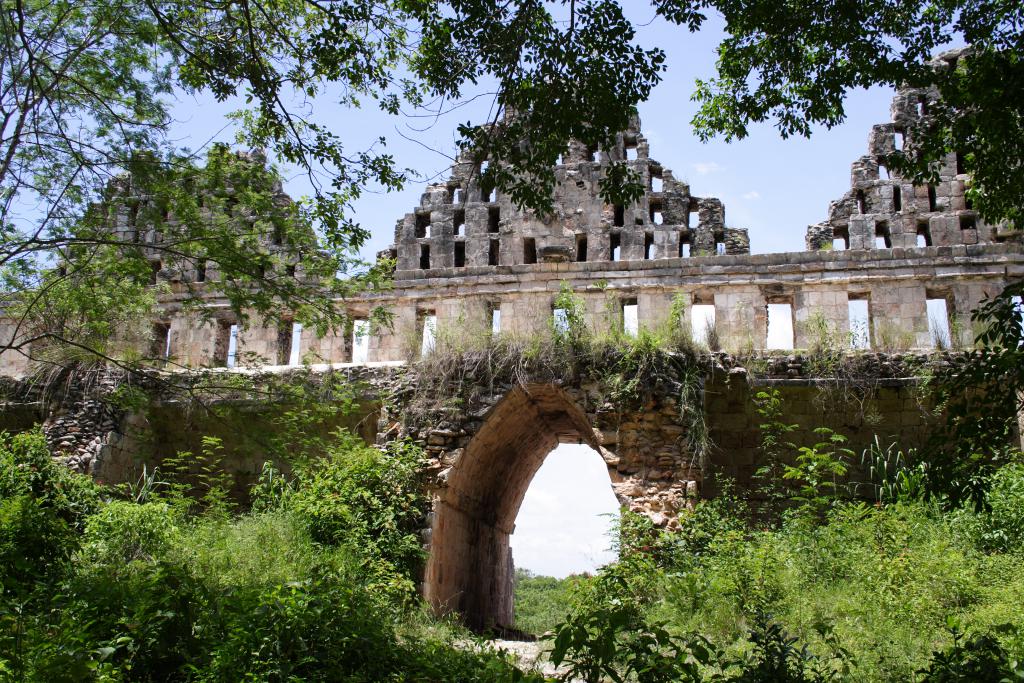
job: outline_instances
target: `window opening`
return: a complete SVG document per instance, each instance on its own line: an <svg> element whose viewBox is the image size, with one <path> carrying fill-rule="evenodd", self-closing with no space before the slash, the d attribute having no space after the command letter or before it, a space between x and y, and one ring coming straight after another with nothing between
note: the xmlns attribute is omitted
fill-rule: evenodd
<svg viewBox="0 0 1024 683"><path fill-rule="evenodd" d="M238 347L238 325L226 322L222 322L220 326L217 343L219 355L219 363L224 367L231 368L235 367Z"/></svg>
<svg viewBox="0 0 1024 683"><path fill-rule="evenodd" d="M624 207L621 205L614 205L613 210L614 211L613 224L614 227L624 227Z"/></svg>
<svg viewBox="0 0 1024 683"><path fill-rule="evenodd" d="M488 181L482 181L481 190L481 201L486 202L496 202L496 191L492 182Z"/></svg>
<svg viewBox="0 0 1024 683"><path fill-rule="evenodd" d="M715 245L715 249L716 255L726 255L726 247L724 241L716 241Z"/></svg>
<svg viewBox="0 0 1024 683"><path fill-rule="evenodd" d="M456 236L465 236L465 209L458 209L454 211L453 218L453 234Z"/></svg>
<svg viewBox="0 0 1024 683"><path fill-rule="evenodd" d="M150 264L151 268L149 285L153 285L157 284L159 272L162 270L162 263L159 261L151 261Z"/></svg>
<svg viewBox="0 0 1024 683"><path fill-rule="evenodd" d="M928 111L928 106L927 97L924 95L918 95L917 100L917 110L918 116L922 117L927 115Z"/></svg>
<svg viewBox="0 0 1024 683"><path fill-rule="evenodd" d="M419 265L420 269L427 270L430 268L430 249L429 245L420 245L420 258Z"/></svg>
<svg viewBox="0 0 1024 683"><path fill-rule="evenodd" d="M653 233L647 232L644 238L644 259L650 259L654 258L654 237Z"/></svg>
<svg viewBox="0 0 1024 683"><path fill-rule="evenodd" d="M977 225L976 222L976 218L974 215L966 214L961 214L959 217L960 230L976 229Z"/></svg>
<svg viewBox="0 0 1024 683"><path fill-rule="evenodd" d="M870 333L869 300L865 298L852 298L848 299L848 308L850 343L851 348L861 350L870 349Z"/></svg>
<svg viewBox="0 0 1024 683"><path fill-rule="evenodd" d="M286 265L286 275L289 277L296 277L296 265L292 264Z"/></svg>
<svg viewBox="0 0 1024 683"><path fill-rule="evenodd" d="M500 242L496 239L489 240L488 263L489 266L495 266L499 265Z"/></svg>
<svg viewBox="0 0 1024 683"><path fill-rule="evenodd" d="M493 302L490 306L490 322L492 335L498 335L501 331L501 313L500 306Z"/></svg>
<svg viewBox="0 0 1024 683"><path fill-rule="evenodd" d="M586 235L577 235L576 240L576 262L583 262L587 261L587 251L588 241Z"/></svg>
<svg viewBox="0 0 1024 683"><path fill-rule="evenodd" d="M434 350L436 342L436 329L437 321L435 313L431 310L422 314L421 318L422 320L420 332L421 332L421 349L420 347L421 356L427 356Z"/></svg>
<svg viewBox="0 0 1024 683"><path fill-rule="evenodd" d="M690 255L691 246L689 237L680 234L679 239L679 247L678 256L682 258L688 258Z"/></svg>
<svg viewBox="0 0 1024 683"><path fill-rule="evenodd" d="M937 210L937 203L936 190L933 185L928 185L927 189L928 197L928 201L929 211L933 212Z"/></svg>
<svg viewBox="0 0 1024 683"><path fill-rule="evenodd" d="M462 204L465 200L465 190L462 188L455 188L453 195L453 202L457 204Z"/></svg>
<svg viewBox="0 0 1024 683"><path fill-rule="evenodd" d="M892 245L888 222L884 221L881 221L876 224L875 233L875 249L891 248Z"/></svg>
<svg viewBox="0 0 1024 683"><path fill-rule="evenodd" d="M848 224L847 226L837 227L833 227L833 236L832 243L833 249L838 251L847 250L850 248L849 232Z"/></svg>
<svg viewBox="0 0 1024 683"><path fill-rule="evenodd" d="M905 144L905 133L902 129L898 129L894 131L894 146L897 151L903 151Z"/></svg>
<svg viewBox="0 0 1024 683"><path fill-rule="evenodd" d="M287 362L288 365L299 365L301 361L301 346L303 326L300 322L293 322L291 326Z"/></svg>
<svg viewBox="0 0 1024 683"><path fill-rule="evenodd" d="M237 333L237 326L228 321L218 321L214 341L214 364L223 367L232 367L234 363L235 344L235 340ZM231 363L229 366L229 358Z"/></svg>
<svg viewBox="0 0 1024 683"><path fill-rule="evenodd" d="M663 225L663 211L660 202L651 202L649 214L650 222L655 225Z"/></svg>
<svg viewBox="0 0 1024 683"><path fill-rule="evenodd" d="M657 175L651 174L651 191L654 192L659 193L663 191L663 185L664 187L663 179L661 175Z"/></svg>
<svg viewBox="0 0 1024 683"><path fill-rule="evenodd" d="M947 298L931 295L926 301L926 306L928 318L928 327L933 347L940 350L947 349L951 346L950 320Z"/></svg>
<svg viewBox="0 0 1024 683"><path fill-rule="evenodd" d="M856 190L856 198L858 210L858 213L863 214L867 213L866 199L865 194L863 190Z"/></svg>
<svg viewBox="0 0 1024 683"><path fill-rule="evenodd" d="M170 357L170 347L171 343L170 330L170 323L166 322L158 322L153 325L153 345L151 355L155 358L165 360Z"/></svg>
<svg viewBox="0 0 1024 683"><path fill-rule="evenodd" d="M352 337L352 362L363 364L367 362L368 358L370 331L370 322L366 319L355 319L353 322Z"/></svg>
<svg viewBox="0 0 1024 683"><path fill-rule="evenodd" d="M770 350L792 350L794 346L794 333L792 313L792 305L788 303L767 303L767 326L766 347Z"/></svg>
<svg viewBox="0 0 1024 683"><path fill-rule="evenodd" d="M496 233L499 231L500 215L500 207L488 207L488 233Z"/></svg>
<svg viewBox="0 0 1024 683"><path fill-rule="evenodd" d="M715 306L712 304L694 304L691 308L691 335L694 341L698 344L706 346L710 346L711 339L714 332L716 323Z"/></svg>
<svg viewBox="0 0 1024 683"><path fill-rule="evenodd" d="M465 267L466 244L462 241L458 241L454 243L454 267L459 268Z"/></svg>
<svg viewBox="0 0 1024 683"><path fill-rule="evenodd" d="M893 206L894 212L900 212L902 209L902 194L900 186L893 186Z"/></svg>
<svg viewBox="0 0 1024 683"><path fill-rule="evenodd" d="M958 175L966 173L963 153L957 152L956 155L956 172Z"/></svg>
<svg viewBox="0 0 1024 683"><path fill-rule="evenodd" d="M273 245L278 246L282 245L284 240L283 231L283 226L276 224L273 226L272 239Z"/></svg>
<svg viewBox="0 0 1024 683"><path fill-rule="evenodd" d="M536 243L534 238L523 238L523 262L526 264L533 264L537 263L537 258Z"/></svg>
<svg viewBox="0 0 1024 683"><path fill-rule="evenodd" d="M610 261L620 261L621 243L621 237L619 233L610 233Z"/></svg>
<svg viewBox="0 0 1024 683"><path fill-rule="evenodd" d="M196 282L205 282L207 275L207 259L199 259L197 263L196 274Z"/></svg>
<svg viewBox="0 0 1024 683"><path fill-rule="evenodd" d="M691 208L687 215L687 227L690 228L698 227L700 223L699 212L696 208ZM696 218L694 218L694 214L696 214Z"/></svg>
<svg viewBox="0 0 1024 683"><path fill-rule="evenodd" d="M880 179L884 179L886 180L890 179L890 175L887 167L883 164L879 164L879 175Z"/></svg>
<svg viewBox="0 0 1024 683"><path fill-rule="evenodd" d="M639 330L638 311L638 304L636 299L625 299L622 304L622 309L623 331L626 335L634 337L637 336Z"/></svg>
<svg viewBox="0 0 1024 683"><path fill-rule="evenodd" d="M916 241L916 247L927 247L932 246L932 241L930 233L929 222L926 220L920 220L917 222Z"/></svg>
<svg viewBox="0 0 1024 683"><path fill-rule="evenodd" d="M277 331L277 342L275 364L280 365L290 364L289 360L292 348L293 330L293 322L290 320L280 320Z"/></svg>
<svg viewBox="0 0 1024 683"><path fill-rule="evenodd" d="M415 215L415 238L425 238L430 236L430 213L416 212Z"/></svg>

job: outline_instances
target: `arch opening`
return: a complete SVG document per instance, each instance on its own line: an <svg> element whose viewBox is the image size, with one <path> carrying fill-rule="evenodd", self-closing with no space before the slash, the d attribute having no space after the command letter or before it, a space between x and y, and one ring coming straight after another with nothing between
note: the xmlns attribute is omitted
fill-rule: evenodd
<svg viewBox="0 0 1024 683"><path fill-rule="evenodd" d="M592 573L600 567L615 560L616 554L610 548L610 533L620 510L605 463L598 452L585 444L562 444L550 452L530 483L516 519L510 542L516 571L526 570L537 576L549 576L561 579L574 574Z"/></svg>
<svg viewBox="0 0 1024 683"><path fill-rule="evenodd" d="M513 389L490 410L483 423L453 465L443 485L434 494L434 509L431 522L430 550L423 582L423 595L436 611L460 613L468 627L478 630L514 626L514 567L510 539L527 489L550 452L561 443L584 444L596 450L606 462L614 461L615 455L601 447L586 415L563 389L553 385L532 385ZM619 480L616 470L607 467L611 484Z"/></svg>

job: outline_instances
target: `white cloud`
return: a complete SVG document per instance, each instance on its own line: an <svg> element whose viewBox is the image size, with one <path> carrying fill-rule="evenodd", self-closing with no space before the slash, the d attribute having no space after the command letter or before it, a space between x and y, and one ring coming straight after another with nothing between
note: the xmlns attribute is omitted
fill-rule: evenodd
<svg viewBox="0 0 1024 683"><path fill-rule="evenodd" d="M607 513L617 514L618 509L606 466L598 454L587 446L561 445L550 454L536 475L527 493L517 518L515 532L510 539L515 565L542 574L558 576L593 570L614 559L614 554L608 551L609 542L608 531L613 519Z"/></svg>
<svg viewBox="0 0 1024 683"><path fill-rule="evenodd" d="M715 162L699 162L692 164L692 168L700 175L706 175L724 170L725 168Z"/></svg>
<svg viewBox="0 0 1024 683"><path fill-rule="evenodd" d="M756 191L751 191L742 195L743 199L752 200L756 200L761 197L760 193Z"/></svg>

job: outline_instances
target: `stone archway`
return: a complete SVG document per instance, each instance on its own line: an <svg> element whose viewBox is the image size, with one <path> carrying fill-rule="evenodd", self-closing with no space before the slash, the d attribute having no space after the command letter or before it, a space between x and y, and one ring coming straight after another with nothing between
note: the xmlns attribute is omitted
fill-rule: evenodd
<svg viewBox="0 0 1024 683"><path fill-rule="evenodd" d="M585 443L599 452L608 464L612 483L621 479L615 468L616 455L603 447L586 414L564 389L551 385L532 385L514 388L492 409L448 474L446 485L435 493L429 557L424 578L424 597L440 612L461 612L468 626L478 629L513 625L513 565L509 540L525 492L547 455L560 443Z"/></svg>

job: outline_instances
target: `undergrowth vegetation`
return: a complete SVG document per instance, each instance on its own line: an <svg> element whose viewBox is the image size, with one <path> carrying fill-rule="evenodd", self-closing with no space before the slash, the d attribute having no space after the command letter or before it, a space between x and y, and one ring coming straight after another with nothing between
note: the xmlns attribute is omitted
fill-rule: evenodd
<svg viewBox="0 0 1024 683"><path fill-rule="evenodd" d="M285 480L268 468L253 493L256 503L250 513L235 512L213 480L197 502L178 486L153 484L117 490L100 486L52 461L41 433L37 431L1 438L0 460L0 680L25 681L509 681L530 680L501 655L489 649L456 644L471 637L454 626L428 618L415 597L413 580L421 558L418 530L425 502L416 481L420 449L401 443L383 453L339 434L327 458Z"/></svg>
<svg viewBox="0 0 1024 683"><path fill-rule="evenodd" d="M1013 465L997 472L991 491L991 511L981 513L965 507L946 512L938 502L909 497L880 506L847 499L814 511L802 505L773 525L753 525L744 500L732 495L701 503L680 517L680 531L657 531L646 518L624 513L617 534L619 560L590 579L562 583L537 576L519 586L517 596L537 596L536 585L546 583L547 605L528 599L517 602L517 618L523 628L548 629L552 656L585 680L702 681L1014 681L1024 676L1024 550L1020 516L1024 506L1024 469ZM561 610L559 623L551 628L553 608Z"/></svg>

